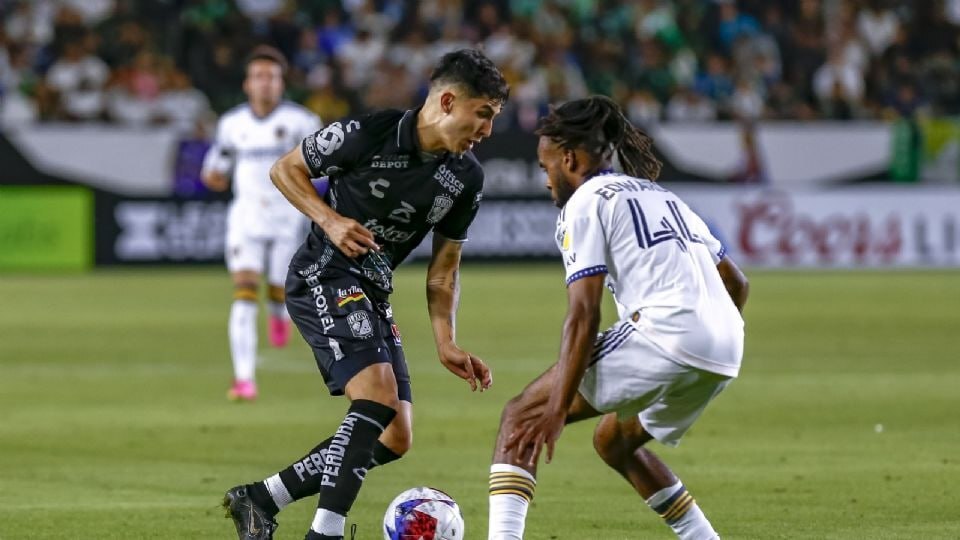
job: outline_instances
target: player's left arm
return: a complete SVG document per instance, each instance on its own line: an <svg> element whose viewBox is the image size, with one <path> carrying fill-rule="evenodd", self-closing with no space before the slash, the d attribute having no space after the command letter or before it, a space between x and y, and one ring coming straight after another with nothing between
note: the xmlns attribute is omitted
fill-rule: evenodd
<svg viewBox="0 0 960 540"><path fill-rule="evenodd" d="M727 253L727 249L713 233L702 218L688 206L684 205L691 229L696 232L708 249L715 264L724 286L738 310L742 313L749 293L749 282L744 274Z"/></svg>
<svg viewBox="0 0 960 540"><path fill-rule="evenodd" d="M547 451L546 462L552 462L555 444L559 438L566 423L567 414L579 389L580 384L589 365L601 318L601 308L605 277L605 272L580 278L568 285L568 308L562 331L560 357L556 365L552 381L554 390L551 394L546 406L539 417L522 425L509 437L506 446L510 448L523 449L530 448L528 465L535 466L544 447Z"/></svg>
<svg viewBox="0 0 960 540"><path fill-rule="evenodd" d="M717 268L724 286L738 310L742 313L749 293L749 282L745 275L729 256L725 255L717 264Z"/></svg>
<svg viewBox="0 0 960 540"><path fill-rule="evenodd" d="M460 348L456 343L456 312L459 302L460 285L459 272L462 249L462 241L451 240L436 231L433 236L433 246L432 255L427 272L426 290L428 309L439 359L446 368L456 375L468 381L472 390L489 388L492 384L492 375L490 370L480 358Z"/></svg>

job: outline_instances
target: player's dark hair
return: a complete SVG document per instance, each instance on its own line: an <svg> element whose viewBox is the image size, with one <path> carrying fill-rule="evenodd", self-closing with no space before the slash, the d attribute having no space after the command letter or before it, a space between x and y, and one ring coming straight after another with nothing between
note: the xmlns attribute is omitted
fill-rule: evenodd
<svg viewBox="0 0 960 540"><path fill-rule="evenodd" d="M282 73L286 73L288 67L288 63L282 52L272 46L266 45L257 45L248 55L246 59L245 66L249 67L252 62L259 60L264 60L271 61L280 66Z"/></svg>
<svg viewBox="0 0 960 540"><path fill-rule="evenodd" d="M431 85L438 83L450 83L463 85L472 97L486 97L505 104L509 96L509 88L502 74L492 61L477 49L461 49L444 55L434 69L430 77Z"/></svg>
<svg viewBox="0 0 960 540"><path fill-rule="evenodd" d="M605 96L592 96L588 98L571 101L553 109L541 122L537 135L548 137L565 149L581 148L600 161L610 161L615 153L625 173L634 177L656 180L663 164L653 153L653 139L631 124L615 101Z"/></svg>

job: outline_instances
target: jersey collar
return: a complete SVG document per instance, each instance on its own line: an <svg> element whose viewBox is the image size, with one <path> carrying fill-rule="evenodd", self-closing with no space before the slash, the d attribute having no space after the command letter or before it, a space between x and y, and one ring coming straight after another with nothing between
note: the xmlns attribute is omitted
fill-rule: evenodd
<svg viewBox="0 0 960 540"><path fill-rule="evenodd" d="M584 178L583 182L585 182L595 177L605 175L614 174L615 172L613 168L603 168L592 174Z"/></svg>
<svg viewBox="0 0 960 540"><path fill-rule="evenodd" d="M420 152L420 147L417 135L417 121L419 113L422 107L405 111L403 115L398 122L395 141L399 152L410 154L412 156L418 156Z"/></svg>

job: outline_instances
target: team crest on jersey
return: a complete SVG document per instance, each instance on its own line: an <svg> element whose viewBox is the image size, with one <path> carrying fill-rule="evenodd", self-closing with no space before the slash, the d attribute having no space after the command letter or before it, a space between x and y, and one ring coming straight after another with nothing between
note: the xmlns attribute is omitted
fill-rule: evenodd
<svg viewBox="0 0 960 540"><path fill-rule="evenodd" d="M278 126L275 131L275 135L277 139L283 139L286 135L286 130L284 126Z"/></svg>
<svg viewBox="0 0 960 540"><path fill-rule="evenodd" d="M357 311L348 315L347 319L353 336L363 339L371 337L374 333L372 323L369 314L365 311Z"/></svg>
<svg viewBox="0 0 960 540"><path fill-rule="evenodd" d="M427 217L427 222L431 224L436 224L450 211L453 205L453 199L445 195L440 195L435 197L432 207Z"/></svg>
<svg viewBox="0 0 960 540"><path fill-rule="evenodd" d="M557 243L563 251L568 251L572 244L572 233L565 227L557 230L556 235L556 241Z"/></svg>

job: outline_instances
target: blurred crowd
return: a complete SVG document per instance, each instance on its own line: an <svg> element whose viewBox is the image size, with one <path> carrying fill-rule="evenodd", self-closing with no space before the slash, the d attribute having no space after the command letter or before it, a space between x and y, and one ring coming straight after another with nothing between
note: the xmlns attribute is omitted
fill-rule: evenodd
<svg viewBox="0 0 960 540"><path fill-rule="evenodd" d="M431 64L446 51L479 44L503 70L512 86L511 100L497 127L531 129L548 105L598 92L614 97L637 123L774 119L778 120L907 118L960 114L960 0L422 0L0 0L0 120L4 125L40 121L95 121L134 125L170 124L186 131L196 130L242 100L243 58L252 47L263 42L277 46L290 60L287 94L328 120L374 108L410 106L424 95Z"/></svg>

